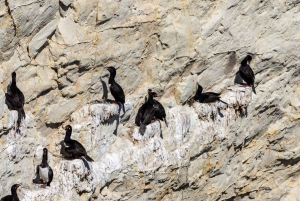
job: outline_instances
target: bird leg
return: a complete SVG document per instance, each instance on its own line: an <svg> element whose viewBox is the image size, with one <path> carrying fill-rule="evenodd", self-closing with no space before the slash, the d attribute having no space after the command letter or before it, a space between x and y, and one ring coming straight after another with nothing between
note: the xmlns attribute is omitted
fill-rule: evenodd
<svg viewBox="0 0 300 201"><path fill-rule="evenodd" d="M151 121L151 123L155 122L156 120L156 118L155 115Z"/></svg>
<svg viewBox="0 0 300 201"><path fill-rule="evenodd" d="M106 99L105 98L105 102L107 102L113 104L118 104L118 102L114 100Z"/></svg>
<svg viewBox="0 0 300 201"><path fill-rule="evenodd" d="M250 86L249 85L245 83L241 83L241 86L246 87Z"/></svg>
<svg viewBox="0 0 300 201"><path fill-rule="evenodd" d="M46 188L47 184L46 183L40 186L43 188Z"/></svg>

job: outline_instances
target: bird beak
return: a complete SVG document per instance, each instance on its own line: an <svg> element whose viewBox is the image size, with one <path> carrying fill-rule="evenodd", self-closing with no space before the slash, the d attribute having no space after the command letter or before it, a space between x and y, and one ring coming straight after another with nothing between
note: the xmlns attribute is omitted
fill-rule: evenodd
<svg viewBox="0 0 300 201"><path fill-rule="evenodd" d="M111 68L109 67L107 69L109 72Z"/></svg>
<svg viewBox="0 0 300 201"><path fill-rule="evenodd" d="M17 188L21 186L21 184L17 184Z"/></svg>

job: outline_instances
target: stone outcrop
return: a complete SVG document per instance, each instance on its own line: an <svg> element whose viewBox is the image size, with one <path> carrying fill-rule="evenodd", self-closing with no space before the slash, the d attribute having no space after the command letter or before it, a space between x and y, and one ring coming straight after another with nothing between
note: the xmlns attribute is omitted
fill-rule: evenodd
<svg viewBox="0 0 300 201"><path fill-rule="evenodd" d="M2 160L0 171L0 196L8 194L13 183L23 183L18 192L21 200L201 200L297 200L299 189L299 150L298 135L300 114L299 61L300 3L296 0L254 1L227 0L223 1L157 1L51 0L0 0L0 78L1 82L0 95L0 156ZM144 136L140 135L133 121L138 109L144 102L148 87L158 93L167 113L167 125L163 122L155 122L148 125ZM5 102L5 94L11 81L11 74L14 70L17 74L17 84L24 94L26 118L21 125L20 132L16 132L17 111L9 111ZM62 142L65 132L61 127L68 124L73 126L73 138L83 144L95 162L89 163L81 159L67 160L62 158ZM108 66L114 66L118 70L116 79L126 93L125 113L115 104L103 103L101 99L112 98L108 89ZM36 167L41 161L42 147L49 148L49 163L54 171L54 179L50 187L43 188L33 183ZM251 88L234 84L240 61L249 53L253 55L252 67L256 76L255 85L257 94L252 93ZM221 92L221 99L227 103L202 104L189 101L196 90L197 83L201 84L205 91Z"/></svg>

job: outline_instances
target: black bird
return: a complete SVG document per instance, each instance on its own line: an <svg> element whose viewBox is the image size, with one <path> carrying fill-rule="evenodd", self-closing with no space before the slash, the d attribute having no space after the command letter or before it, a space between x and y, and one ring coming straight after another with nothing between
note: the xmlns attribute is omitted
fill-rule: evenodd
<svg viewBox="0 0 300 201"><path fill-rule="evenodd" d="M84 157L86 160L91 162L94 161L91 157L88 156L86 151L84 147L78 141L74 140L71 139L72 129L73 128L69 125L68 124L65 128L66 132L65 139L64 137L65 151L70 154L71 154L73 159L80 158L80 157Z"/></svg>
<svg viewBox="0 0 300 201"><path fill-rule="evenodd" d="M1 201L19 201L18 195L17 194L17 190L20 185L18 184L14 184L11 188L11 195L8 195L2 198L1 197Z"/></svg>
<svg viewBox="0 0 300 201"><path fill-rule="evenodd" d="M255 87L254 89L254 84L255 76L253 71L249 65L251 63L252 59L253 58L249 55L247 55L242 61L239 70L240 75L242 78L247 84L247 85L252 87L254 93L256 94Z"/></svg>
<svg viewBox="0 0 300 201"><path fill-rule="evenodd" d="M166 116L165 110L161 103L154 99L153 100L154 104L153 104L155 111L155 117L160 120L165 122L166 126L167 125ZM150 89L148 89L148 92L152 92L152 90ZM154 97L157 97L157 94L155 94Z"/></svg>
<svg viewBox="0 0 300 201"><path fill-rule="evenodd" d="M198 84L198 88L196 93L194 97L194 100L199 102L202 103L210 103L214 102L219 101L227 105L228 105L227 103L221 100L219 96L220 96L220 93L208 92L202 93L203 89L201 85Z"/></svg>
<svg viewBox="0 0 300 201"><path fill-rule="evenodd" d="M5 93L6 99L10 105L11 106L9 106L11 110L17 110L18 112L17 128L19 128L21 121L26 117L25 114L24 108L25 98L23 94L17 86L16 83L16 74L14 71L12 74L12 82L9 89L8 93Z"/></svg>
<svg viewBox="0 0 300 201"><path fill-rule="evenodd" d="M123 112L125 113L125 109L124 105L125 101L125 96L124 92L122 88L115 80L116 73L116 69L113 67L108 67L107 69L110 73L109 82L110 86L110 90L112 95L114 98L117 104L117 102L119 102L121 103L123 108Z"/></svg>
<svg viewBox="0 0 300 201"><path fill-rule="evenodd" d="M140 127L139 132L142 134L140 135L144 135L146 128L147 125L154 121L155 121L155 113L153 97L158 95L154 92L148 91L148 95L149 94L147 102L145 103L139 108L138 113L135 120L136 125Z"/></svg>
<svg viewBox="0 0 300 201"><path fill-rule="evenodd" d="M47 148L44 148L43 151L43 157L42 162L37 168L37 174L39 175L40 181L43 183L47 183L42 186L43 187L50 186L51 181L52 183L53 176L53 172L47 161L48 159L48 152Z"/></svg>

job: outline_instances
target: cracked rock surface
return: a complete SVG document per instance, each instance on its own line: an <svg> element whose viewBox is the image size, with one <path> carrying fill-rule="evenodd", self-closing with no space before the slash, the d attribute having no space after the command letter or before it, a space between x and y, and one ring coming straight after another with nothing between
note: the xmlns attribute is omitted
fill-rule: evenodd
<svg viewBox="0 0 300 201"><path fill-rule="evenodd" d="M20 200L160 200L246 200L299 200L300 180L299 174L300 148L299 140L300 104L300 69L299 65L300 33L300 2L296 0L248 1L229 0L203 1L191 0L187 1L93 0L0 0L0 96L0 159L0 196L9 194L11 185L15 183L23 183L18 192ZM134 121L138 109L144 102L148 87L156 92L167 113L167 124L157 121L147 126L144 136L140 135ZM9 111L5 102L5 94L11 81L11 74L15 70L17 74L17 85L24 94L26 118L21 125L20 132L16 132L17 111ZM80 159L68 160L62 158L62 142L65 132L61 127L68 124L73 126L72 137L84 145L88 153L96 162L90 163ZM103 98L113 99L108 89L108 66L114 66L117 70L116 80L123 88L126 96L125 113L118 105L101 102ZM234 83L240 62L250 52L253 56L251 66L256 76L255 85L257 94L252 93L251 87L242 87ZM33 182L36 166L41 162L43 146L49 149L49 163L55 173L50 187L42 188ZM195 92L197 83L201 84L205 91L221 92L221 99L228 103L228 107L221 102L210 104L193 103L189 101Z"/></svg>

